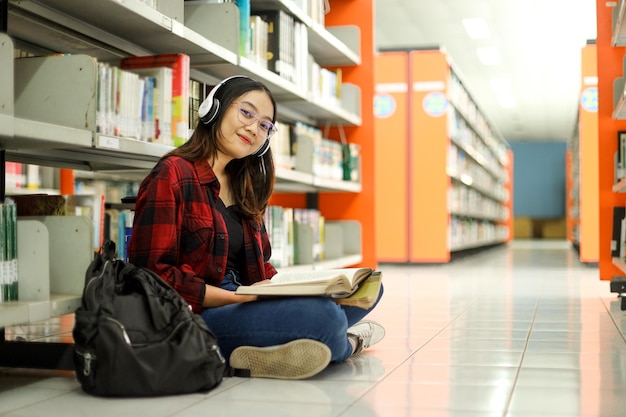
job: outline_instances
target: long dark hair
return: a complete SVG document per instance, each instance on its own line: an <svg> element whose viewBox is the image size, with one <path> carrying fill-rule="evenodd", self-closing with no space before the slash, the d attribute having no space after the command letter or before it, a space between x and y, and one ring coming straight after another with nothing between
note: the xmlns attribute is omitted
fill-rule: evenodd
<svg viewBox="0 0 626 417"><path fill-rule="evenodd" d="M275 171L272 153L270 148L263 156L250 155L244 158L230 160L225 169L230 183L233 202L239 210L241 215L260 224L274 187L275 177ZM214 98L219 100L220 106L217 114L213 121L206 125L199 120L190 139L183 145L169 152L162 159L171 156L178 156L190 161L194 161L203 159L212 160L216 158L219 150L218 141L219 131L224 115L232 102L244 94L256 90L266 92L272 103L274 111L271 122L275 124L276 114L276 103L269 89L262 83L247 77L235 77L224 82L215 93Z"/></svg>

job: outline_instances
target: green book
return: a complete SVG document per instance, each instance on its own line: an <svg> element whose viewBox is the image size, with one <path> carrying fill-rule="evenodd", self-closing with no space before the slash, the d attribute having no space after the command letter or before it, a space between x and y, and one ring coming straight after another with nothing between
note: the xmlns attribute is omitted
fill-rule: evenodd
<svg viewBox="0 0 626 417"><path fill-rule="evenodd" d="M9 226L10 244L8 245L8 257L10 264L10 274L11 278L10 285L10 301L17 301L19 297L18 290L18 269L17 246L17 208L15 203L13 202L7 205L9 214L7 219L7 223Z"/></svg>
<svg viewBox="0 0 626 417"><path fill-rule="evenodd" d="M7 283L9 279L6 257L7 253L7 245L8 241L7 236L6 215L7 211L7 205L2 202L0 213L0 246L1 244L0 253L0 303L8 301L8 287Z"/></svg>

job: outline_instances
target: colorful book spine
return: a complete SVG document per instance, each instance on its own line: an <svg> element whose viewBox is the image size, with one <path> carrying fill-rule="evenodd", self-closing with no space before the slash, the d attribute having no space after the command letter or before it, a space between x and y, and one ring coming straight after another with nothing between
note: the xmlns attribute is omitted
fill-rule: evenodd
<svg viewBox="0 0 626 417"><path fill-rule="evenodd" d="M15 202L8 200L0 206L0 268L0 303L12 301L17 301L19 296L18 291L18 269L17 246L17 212Z"/></svg>
<svg viewBox="0 0 626 417"><path fill-rule="evenodd" d="M250 0L237 0L236 3L239 10L239 17L240 21L239 26L239 55L245 57L249 57L251 49L251 36L250 19L251 15L250 8Z"/></svg>
<svg viewBox="0 0 626 417"><path fill-rule="evenodd" d="M144 141L152 141L155 137L156 132L155 123L154 101L155 101L154 93L155 87L155 77L147 76L143 78L144 82L142 104L142 130L141 139Z"/></svg>
<svg viewBox="0 0 626 417"><path fill-rule="evenodd" d="M6 215L6 205L2 204L0 212L0 232L1 236L0 243L2 246L0 249L0 303L9 301L9 295L8 297L10 278L7 257L8 250L7 249L8 240L7 236Z"/></svg>

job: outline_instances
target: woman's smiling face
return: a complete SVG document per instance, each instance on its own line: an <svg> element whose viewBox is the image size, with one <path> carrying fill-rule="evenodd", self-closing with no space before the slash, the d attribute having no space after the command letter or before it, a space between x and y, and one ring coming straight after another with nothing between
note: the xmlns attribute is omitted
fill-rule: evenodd
<svg viewBox="0 0 626 417"><path fill-rule="evenodd" d="M271 99L263 90L253 90L242 95L232 102L224 115L219 131L218 145L221 152L232 159L239 159L251 155L261 147L267 138L267 127L272 125L272 118L274 111Z"/></svg>

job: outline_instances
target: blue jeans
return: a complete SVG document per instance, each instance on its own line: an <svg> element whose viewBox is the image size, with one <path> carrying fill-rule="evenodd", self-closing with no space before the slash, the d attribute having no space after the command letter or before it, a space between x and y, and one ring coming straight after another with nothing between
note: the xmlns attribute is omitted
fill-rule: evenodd
<svg viewBox="0 0 626 417"><path fill-rule="evenodd" d="M314 339L327 345L331 351L331 361L343 361L352 355L352 347L347 338L347 329L365 317L379 302L383 293L382 288L376 304L369 310L348 306L340 306L331 299L324 297L290 297L267 299L251 302L240 303L205 309L200 315L216 335L223 355L228 359L234 349L240 346L256 346L263 347L283 344L298 339ZM229 270L220 287L233 291L239 286L237 273Z"/></svg>

